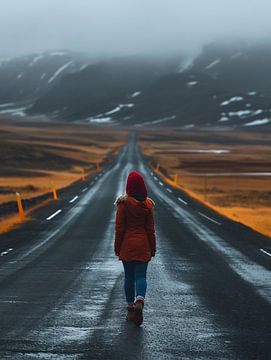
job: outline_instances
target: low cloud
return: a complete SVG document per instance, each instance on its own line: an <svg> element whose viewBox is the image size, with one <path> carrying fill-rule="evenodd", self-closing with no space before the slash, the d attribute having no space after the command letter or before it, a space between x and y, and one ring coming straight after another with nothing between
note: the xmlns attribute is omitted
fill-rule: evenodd
<svg viewBox="0 0 271 360"><path fill-rule="evenodd" d="M87 52L96 56L118 55L140 53L196 53L203 44L218 38L239 36L255 40L268 38L271 34L271 24L270 20L271 6L271 0L135 0L14 0L2 0L0 18L0 56L5 56L29 53L55 49L68 49Z"/></svg>

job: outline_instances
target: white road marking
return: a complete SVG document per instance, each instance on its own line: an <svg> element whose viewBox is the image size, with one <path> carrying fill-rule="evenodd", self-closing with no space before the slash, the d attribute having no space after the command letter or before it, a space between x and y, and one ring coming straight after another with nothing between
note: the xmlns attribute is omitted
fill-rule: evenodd
<svg viewBox="0 0 271 360"><path fill-rule="evenodd" d="M7 251L1 252L0 256L2 256L6 255L14 249L12 248L8 248L10 249L5 250Z"/></svg>
<svg viewBox="0 0 271 360"><path fill-rule="evenodd" d="M74 198L69 201L69 203L73 203L74 201L78 199L78 196L75 196Z"/></svg>
<svg viewBox="0 0 271 360"><path fill-rule="evenodd" d="M84 192L88 190L87 186L86 188L85 188L81 191Z"/></svg>
<svg viewBox="0 0 271 360"><path fill-rule="evenodd" d="M19 268L22 267L24 262L22 260L26 259L29 256L36 253L37 255L46 244L52 241L56 241L64 230L66 231L76 220L84 210L83 206L79 207L71 207L69 211L65 214L62 222L47 236L43 237L38 241L36 245L31 246L28 251L24 252L22 255L17 258L16 262L9 262L9 264L18 263L22 264ZM84 205L88 204L97 191L103 184L109 176L110 172L108 172L99 183L96 183L91 190L87 192L87 194L80 199L80 204ZM14 273L18 268L15 269L13 266L6 270L9 275ZM111 170L116 171L120 166L118 162L117 164L113 166Z"/></svg>
<svg viewBox="0 0 271 360"><path fill-rule="evenodd" d="M153 176L153 172L151 170L150 174Z"/></svg>
<svg viewBox="0 0 271 360"><path fill-rule="evenodd" d="M184 204L187 205L188 203L182 199L183 198L178 197L178 200Z"/></svg>
<svg viewBox="0 0 271 360"><path fill-rule="evenodd" d="M60 209L58 210L54 213L48 217L47 216L46 220L50 220L56 216L63 211Z"/></svg>
<svg viewBox="0 0 271 360"><path fill-rule="evenodd" d="M198 214L207 219L213 222L214 223L218 224L216 225L221 225L221 223L220 223L215 220L200 212L198 212Z"/></svg>
<svg viewBox="0 0 271 360"><path fill-rule="evenodd" d="M159 183L162 187L163 186L165 185L163 183L159 181Z"/></svg>
<svg viewBox="0 0 271 360"><path fill-rule="evenodd" d="M157 182L158 180L158 179L155 175L154 178Z"/></svg>
<svg viewBox="0 0 271 360"><path fill-rule="evenodd" d="M260 249L261 252L271 257L271 253L268 252L263 249Z"/></svg>
<svg viewBox="0 0 271 360"><path fill-rule="evenodd" d="M168 188L166 190L171 193L172 193L172 190Z"/></svg>

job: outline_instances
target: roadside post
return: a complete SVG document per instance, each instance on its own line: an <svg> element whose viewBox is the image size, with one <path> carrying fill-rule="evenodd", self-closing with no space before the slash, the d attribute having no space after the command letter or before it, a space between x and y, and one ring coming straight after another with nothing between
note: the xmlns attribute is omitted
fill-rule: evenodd
<svg viewBox="0 0 271 360"><path fill-rule="evenodd" d="M20 221L24 221L25 219L24 210L22 204L21 196L19 192L16 192L16 196L17 202L18 210Z"/></svg>
<svg viewBox="0 0 271 360"><path fill-rule="evenodd" d="M207 199L207 177L208 176L204 175L204 201L208 200Z"/></svg>
<svg viewBox="0 0 271 360"><path fill-rule="evenodd" d="M84 180L85 182L86 178L85 172L83 168L80 169L81 173L81 178L83 182Z"/></svg>
<svg viewBox="0 0 271 360"><path fill-rule="evenodd" d="M177 187L178 181L178 174L175 174L174 177L174 185L176 185Z"/></svg>
<svg viewBox="0 0 271 360"><path fill-rule="evenodd" d="M54 182L52 182L51 185L53 197L54 201L58 200L58 198L56 188Z"/></svg>

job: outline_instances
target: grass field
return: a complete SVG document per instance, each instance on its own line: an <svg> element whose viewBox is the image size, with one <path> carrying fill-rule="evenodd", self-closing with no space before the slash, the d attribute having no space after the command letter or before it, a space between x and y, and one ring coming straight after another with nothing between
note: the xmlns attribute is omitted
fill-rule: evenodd
<svg viewBox="0 0 271 360"><path fill-rule="evenodd" d="M159 164L159 171L172 181L177 174L177 186L181 187L193 196L230 218L243 223L266 235L271 236L271 134L261 134L234 132L196 132L170 131L163 129L163 131L152 130L139 132L138 136L143 153L148 156L154 168Z"/></svg>
<svg viewBox="0 0 271 360"><path fill-rule="evenodd" d="M15 193L19 192L23 199L27 199L38 196L51 191L51 184L54 183L57 189L65 187L77 180L81 178L83 171L86 176L92 176L111 159L119 153L120 148L127 140L127 132L118 130L101 128L78 125L43 123L17 122L9 122L0 119L0 158L1 162L0 179L0 204L15 201Z"/></svg>

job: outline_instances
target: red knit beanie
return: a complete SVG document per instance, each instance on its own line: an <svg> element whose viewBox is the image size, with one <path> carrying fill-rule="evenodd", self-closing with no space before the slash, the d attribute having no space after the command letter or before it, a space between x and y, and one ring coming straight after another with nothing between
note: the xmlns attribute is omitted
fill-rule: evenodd
<svg viewBox="0 0 271 360"><path fill-rule="evenodd" d="M126 191L127 195L132 196L138 195L142 195L143 197L147 197L147 189L145 184L144 179L142 175L135 171L133 171L128 175L126 185Z"/></svg>

